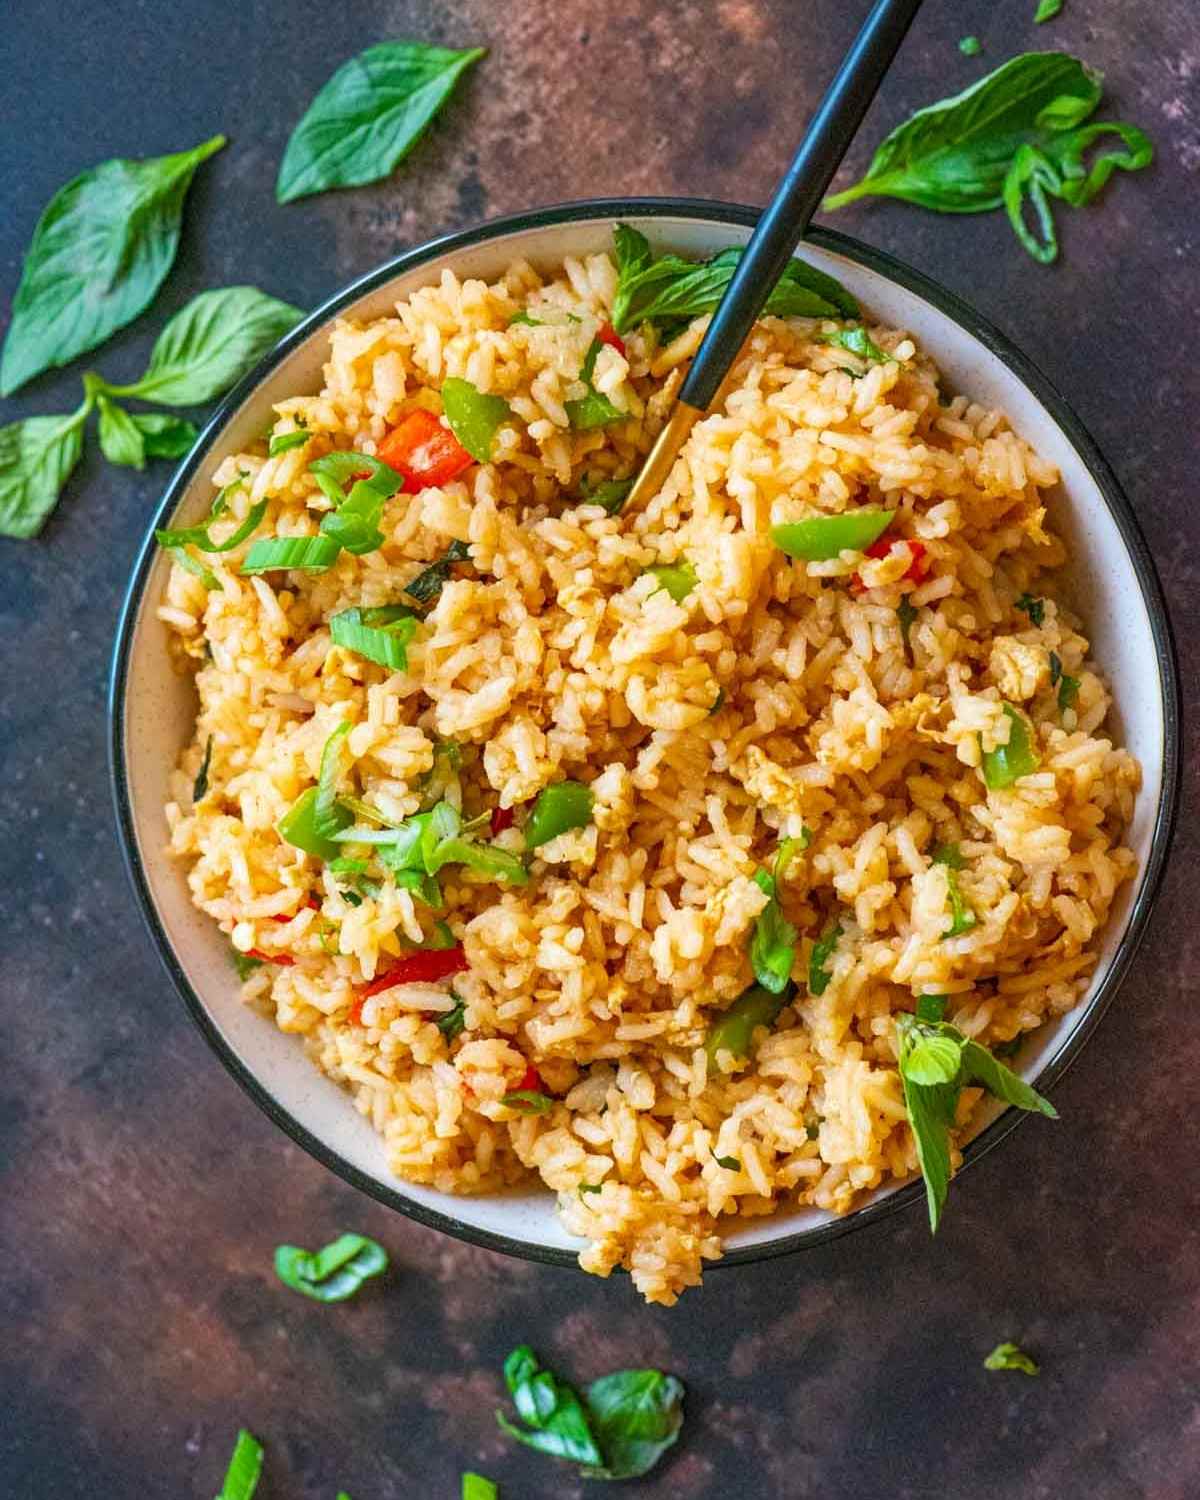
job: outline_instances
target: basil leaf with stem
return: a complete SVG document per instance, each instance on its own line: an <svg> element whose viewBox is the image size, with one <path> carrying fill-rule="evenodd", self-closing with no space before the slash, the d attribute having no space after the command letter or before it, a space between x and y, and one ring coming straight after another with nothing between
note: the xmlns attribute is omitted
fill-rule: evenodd
<svg viewBox="0 0 1200 1500"><path fill-rule="evenodd" d="M275 196L280 204L329 189L365 184L386 177L410 151L447 100L462 73L486 54L484 48L455 50L404 41L391 41L372 46L343 64L321 88L290 137L279 170Z"/></svg>
<svg viewBox="0 0 1200 1500"><path fill-rule="evenodd" d="M504 1377L518 1416L525 1425L519 1428L501 1412L496 1413L498 1425L513 1438L543 1453L598 1468L603 1466L604 1458L595 1441L586 1411L576 1390L550 1370L542 1368L529 1345L521 1345L512 1351L504 1363Z"/></svg>
<svg viewBox="0 0 1200 1500"><path fill-rule="evenodd" d="M444 382L441 391L444 415L454 436L468 453L480 463L490 462L494 433L513 416L511 408L503 397L482 392L469 381L452 376Z"/></svg>
<svg viewBox="0 0 1200 1500"><path fill-rule="evenodd" d="M742 1168L742 1162L737 1158L729 1156L717 1156L713 1158L717 1164L726 1170L733 1171L740 1171Z"/></svg>
<svg viewBox="0 0 1200 1500"><path fill-rule="evenodd" d="M72 415L32 417L0 428L0 536L27 539L37 535L56 506L62 490L78 462L82 451L83 425L94 401L89 396Z"/></svg>
<svg viewBox="0 0 1200 1500"><path fill-rule="evenodd" d="M0 395L9 395L44 370L60 367L98 345L137 316L155 296L177 253L184 199L197 167L225 145L225 136L218 135L189 151L143 160L110 159L82 173L58 191L40 216L23 268L0 361Z"/></svg>
<svg viewBox="0 0 1200 1500"><path fill-rule="evenodd" d="M142 434L128 413L101 393L98 397L99 422L98 426L100 446L104 457L115 465L143 469L145 465L145 443Z"/></svg>
<svg viewBox="0 0 1200 1500"><path fill-rule="evenodd" d="M302 310L250 286L236 286L207 291L196 296L169 320L155 342L146 371L137 381L125 386L104 385L108 394L144 399L170 406L199 405L224 394L306 315Z"/></svg>
<svg viewBox="0 0 1200 1500"><path fill-rule="evenodd" d="M582 1468L583 1478L618 1480L634 1479L648 1473L678 1438L682 1427L684 1387L679 1378L654 1369L620 1370L591 1382L583 1396L593 1433L604 1456L603 1466Z"/></svg>
<svg viewBox="0 0 1200 1500"><path fill-rule="evenodd" d="M264 1454L263 1446L247 1430L243 1429L238 1432L233 1453L226 1472L221 1491L215 1500L253 1500L261 1474Z"/></svg>
<svg viewBox="0 0 1200 1500"><path fill-rule="evenodd" d="M148 412L137 412L128 414L142 436L146 458L162 458L173 459L181 457L189 451L198 437L198 429L192 421L166 413Z"/></svg>
<svg viewBox="0 0 1200 1500"><path fill-rule="evenodd" d="M388 1254L377 1242L359 1234L350 1233L343 1235L313 1255L294 1246L282 1245L276 1249L274 1261L276 1275L290 1288L318 1301L329 1302L346 1300L357 1292L365 1280L380 1274L388 1268Z"/></svg>
<svg viewBox="0 0 1200 1500"><path fill-rule="evenodd" d="M208 794L208 778L214 738L210 733L207 740L203 758L193 783L192 793L193 805L197 804Z"/></svg>

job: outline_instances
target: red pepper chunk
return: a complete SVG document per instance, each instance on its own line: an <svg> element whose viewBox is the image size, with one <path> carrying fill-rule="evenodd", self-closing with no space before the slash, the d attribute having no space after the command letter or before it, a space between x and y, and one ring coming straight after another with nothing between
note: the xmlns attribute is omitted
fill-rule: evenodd
<svg viewBox="0 0 1200 1500"><path fill-rule="evenodd" d="M899 540L882 537L863 551L865 556L875 559L880 559L888 556L894 546L902 544L908 548L910 553L910 562L900 581L910 580L919 584L928 573L930 565L925 546L922 542L912 539L903 539ZM859 574L855 573L852 580L852 588L857 592L863 591L866 587Z"/></svg>
<svg viewBox="0 0 1200 1500"><path fill-rule="evenodd" d="M505 808L498 806L492 809L490 823L491 833L494 837L512 827L515 820L515 810L511 808Z"/></svg>
<svg viewBox="0 0 1200 1500"><path fill-rule="evenodd" d="M269 954L257 949L246 950L246 956L263 963L285 966L293 966L295 962L294 958L287 954L282 953L274 954Z"/></svg>
<svg viewBox="0 0 1200 1500"><path fill-rule="evenodd" d="M363 1000L399 984L424 982L432 983L465 971L469 968L462 945L444 949L423 949L399 961L358 991L359 999Z"/></svg>
<svg viewBox="0 0 1200 1500"><path fill-rule="evenodd" d="M413 409L379 444L378 457L404 477L403 492L411 493L445 484L476 461L436 416L423 409Z"/></svg>
<svg viewBox="0 0 1200 1500"><path fill-rule="evenodd" d="M623 357L627 357L627 349L624 342L609 322L604 322L598 330L597 337L600 342L608 345L614 349Z"/></svg>
<svg viewBox="0 0 1200 1500"><path fill-rule="evenodd" d="M524 1075L513 1092L521 1093L528 1092L545 1094L546 1092L541 1076L534 1065L529 1064Z"/></svg>

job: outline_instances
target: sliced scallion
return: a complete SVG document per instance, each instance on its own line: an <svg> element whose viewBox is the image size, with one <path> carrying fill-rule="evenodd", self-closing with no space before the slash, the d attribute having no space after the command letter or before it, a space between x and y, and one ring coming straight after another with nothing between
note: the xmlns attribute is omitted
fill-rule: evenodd
<svg viewBox="0 0 1200 1500"><path fill-rule="evenodd" d="M335 562L341 550L341 543L328 535L308 537L275 537L262 539L253 543L239 571L245 576L277 570L325 571Z"/></svg>
<svg viewBox="0 0 1200 1500"><path fill-rule="evenodd" d="M420 622L411 610L396 606L401 611L392 618L381 619L382 612L368 609L350 608L332 616L329 623L333 643L393 671L406 671L408 666L407 648ZM373 619L381 623L367 623Z"/></svg>

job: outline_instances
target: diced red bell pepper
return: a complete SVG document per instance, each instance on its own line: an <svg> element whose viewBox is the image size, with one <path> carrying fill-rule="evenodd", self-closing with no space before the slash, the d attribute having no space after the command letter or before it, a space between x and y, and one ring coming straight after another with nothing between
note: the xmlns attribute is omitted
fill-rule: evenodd
<svg viewBox="0 0 1200 1500"><path fill-rule="evenodd" d="M500 806L496 806L491 813L490 827L492 836L494 837L512 827L515 820L515 810L511 808L504 808Z"/></svg>
<svg viewBox="0 0 1200 1500"><path fill-rule="evenodd" d="M400 960L359 990L359 997L363 1000L399 984L424 982L433 983L469 969L462 945L442 949L423 949Z"/></svg>
<svg viewBox="0 0 1200 1500"><path fill-rule="evenodd" d="M608 345L613 348L623 357L627 357L627 349L624 342L609 322L604 322L598 330L597 337L600 342Z"/></svg>
<svg viewBox="0 0 1200 1500"><path fill-rule="evenodd" d="M409 493L445 484L476 462L450 431L429 411L419 408L410 412L387 435L379 445L378 457L404 477L403 491Z"/></svg>
<svg viewBox="0 0 1200 1500"><path fill-rule="evenodd" d="M529 1064L524 1075L513 1092L520 1092L547 1093L540 1075L535 1066Z"/></svg>
<svg viewBox="0 0 1200 1500"><path fill-rule="evenodd" d="M900 581L921 582L928 573L930 565L925 545L920 540L910 539L900 539L910 552L910 562ZM898 541L884 536L865 549L864 556L877 559L887 557ZM855 573L852 580L852 586L856 592L864 590L866 586L863 582L860 574Z"/></svg>
<svg viewBox="0 0 1200 1500"><path fill-rule="evenodd" d="M260 962L282 966L293 966L295 962L293 957L285 953L269 954L257 949L246 950L246 956Z"/></svg>

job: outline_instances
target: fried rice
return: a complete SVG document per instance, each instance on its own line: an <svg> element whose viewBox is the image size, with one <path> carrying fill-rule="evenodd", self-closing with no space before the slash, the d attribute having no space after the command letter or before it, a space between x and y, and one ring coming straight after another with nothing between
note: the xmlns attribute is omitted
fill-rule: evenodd
<svg viewBox="0 0 1200 1500"><path fill-rule="evenodd" d="M592 1273L626 1267L647 1300L671 1304L746 1219L807 1205L840 1215L917 1165L897 1068L894 1017L933 992L965 1035L996 1047L1072 1008L1090 983L1100 930L1135 857L1121 842L1139 781L1138 763L1105 732L1111 695L1078 621L1055 596L1054 572L1069 560L1044 510L1058 474L993 410L942 390L933 360L905 331L867 324L885 359L869 362L825 341L836 321L767 317L754 327L716 409L696 426L660 493L641 510L611 514L587 498L604 479L632 475L665 419L706 322L696 318L667 343L650 324L599 347L590 383L619 413L602 429L574 430L567 406L587 393L580 372L612 309L617 269L600 253L541 273L518 261L493 285L443 274L375 321L334 325L321 392L278 402L275 434L306 430L307 440L270 458L263 443L221 461L213 485L235 484L211 536L228 538L260 501L265 533L312 537L332 503L307 466L325 451L373 453L408 412L440 413L444 380L459 376L510 404L488 461L384 506L384 546L318 573L240 574L248 543L203 557L210 578L173 564L158 614L200 697L195 737L180 759L166 819L194 899L253 966L241 996L298 1042L380 1133L392 1173L448 1193L489 1194L540 1177ZM276 825L319 774L323 747L347 723L339 789L393 827L430 806L431 787L469 819L501 808L493 843L527 860L529 883L512 885L465 866L443 869L439 910L350 843L371 875L356 882L284 840ZM798 931L788 1002L745 1057L704 1047L712 1025L754 981L747 947L769 894L755 878L787 838L804 845L777 886L782 914ZM390 603L455 541L466 546L407 647L407 670L392 671L330 641L333 614ZM888 535L920 543L795 562L771 541L772 524L869 505L897 511ZM526 855L521 826L538 792L567 778L591 787L592 818ZM1022 713L1041 763L1006 789L988 787L980 763L1010 735L1009 703ZM467 967L443 982L372 985L405 955L453 939ZM837 920L822 994L807 984L813 946ZM648 569L687 562L695 587L677 600ZM946 937L951 880L976 921ZM980 1094L968 1088L959 1106L963 1136ZM536 1092L538 1113L502 1100ZM958 847L954 875L936 849Z"/></svg>

